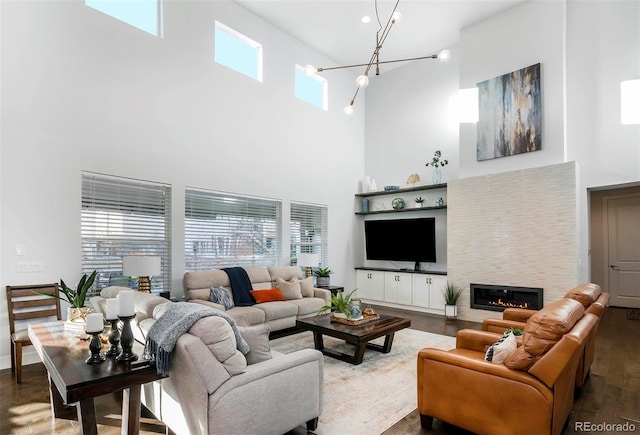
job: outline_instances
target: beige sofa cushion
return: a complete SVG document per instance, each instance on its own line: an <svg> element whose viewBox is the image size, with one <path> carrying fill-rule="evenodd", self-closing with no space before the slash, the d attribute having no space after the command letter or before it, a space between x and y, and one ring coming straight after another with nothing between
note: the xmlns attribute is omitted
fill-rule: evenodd
<svg viewBox="0 0 640 435"><path fill-rule="evenodd" d="M314 296L314 292L313 279L312 277L308 277L300 281L300 284L302 296L303 298L312 297Z"/></svg>
<svg viewBox="0 0 640 435"><path fill-rule="evenodd" d="M189 333L200 338L209 349L216 359L221 362L229 374L233 376L244 372L247 367L247 362L244 355L236 348L237 344L232 328L226 320L220 317L214 316L210 316L199 320L190 328Z"/></svg>
<svg viewBox="0 0 640 435"><path fill-rule="evenodd" d="M249 345L251 349L245 356L248 365L250 365L264 361L272 358L269 339L270 327L268 324L260 324L262 325L248 326L238 326L240 333Z"/></svg>
<svg viewBox="0 0 640 435"><path fill-rule="evenodd" d="M271 281L275 284L276 280L278 277L288 281L295 279L301 280L303 278L301 269L297 266L272 266L268 268L268 272L270 276Z"/></svg>
<svg viewBox="0 0 640 435"><path fill-rule="evenodd" d="M289 281L286 281L279 277L276 280L275 287L279 289L287 300L298 299L302 299L302 292L299 280L295 278Z"/></svg>

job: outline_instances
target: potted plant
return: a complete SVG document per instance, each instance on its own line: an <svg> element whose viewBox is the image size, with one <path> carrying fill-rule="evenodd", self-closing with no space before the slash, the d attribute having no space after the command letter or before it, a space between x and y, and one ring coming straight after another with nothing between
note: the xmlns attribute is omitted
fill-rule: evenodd
<svg viewBox="0 0 640 435"><path fill-rule="evenodd" d="M317 286L322 287L328 287L330 284L330 276L333 272L327 267L322 267L317 269L314 273L317 279Z"/></svg>
<svg viewBox="0 0 640 435"><path fill-rule="evenodd" d="M79 329L83 329L86 322L86 315L94 309L91 307L85 307L85 302L88 291L93 286L98 270L94 270L89 276L83 274L75 289L70 287L61 279L59 284L57 284L58 292L58 299L65 301L71 306L67 308L67 317L66 326L73 326Z"/></svg>
<svg viewBox="0 0 640 435"><path fill-rule="evenodd" d="M445 302L445 319L455 319L457 316L457 303L462 293L463 288L451 282L447 281L446 285L442 291Z"/></svg>
<svg viewBox="0 0 640 435"><path fill-rule="evenodd" d="M424 198L420 197L418 197L414 199L414 200L416 204L416 208L421 208L424 202Z"/></svg>
<svg viewBox="0 0 640 435"><path fill-rule="evenodd" d="M356 288L350 292L346 294L341 291L331 296L330 305L324 305L317 314L323 314L328 311L332 311L334 316L338 317L342 317L348 319L352 319L351 304L351 297L356 290Z"/></svg>
<svg viewBox="0 0 640 435"><path fill-rule="evenodd" d="M523 333L521 329L516 327L513 327L506 329L503 334L505 336L509 334L510 333L514 333L512 334L516 337L519 337L523 335Z"/></svg>

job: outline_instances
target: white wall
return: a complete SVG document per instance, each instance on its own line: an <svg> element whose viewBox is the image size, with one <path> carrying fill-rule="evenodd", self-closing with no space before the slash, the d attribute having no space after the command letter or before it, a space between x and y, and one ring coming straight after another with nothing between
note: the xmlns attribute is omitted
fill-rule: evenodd
<svg viewBox="0 0 640 435"><path fill-rule="evenodd" d="M43 2L1 2L2 73L1 190L1 285L64 281L73 282L80 277L80 210L81 174L83 170L166 183L172 185L173 242L172 293L181 295L184 269L184 189L188 186L283 199L285 217L291 200L329 205L329 265L334 272L333 281L348 288L355 286L353 251L353 195L364 174L364 114L344 115L341 109L354 88L350 74L333 72L329 79L329 109L326 113L293 97L294 63L328 64L328 60L231 1L164 2L164 39L156 38L85 6L83 1L51 1ZM213 62L213 30L216 19L264 45L264 83L259 83ZM17 261L42 261L43 273L16 273ZM0 368L9 366L9 340L0 342ZM0 300L0 329L8 336L5 297ZM16 256L17 244L26 246L26 256Z"/></svg>
<svg viewBox="0 0 640 435"><path fill-rule="evenodd" d="M480 162L476 162L476 125L462 123L459 130L459 162L453 162L448 179L473 177L576 161L576 272L569 274L578 282L589 281L589 232L587 188L614 185L640 185L640 127L619 125L620 81L640 77L640 0L614 1L529 1L462 30L458 41L459 71L459 88L473 87L480 82L535 63L541 62L543 119L542 150L514 156ZM414 64L393 71L394 95L385 94L386 90L375 93L368 89L365 173L371 174L389 165L395 174L414 170L413 159L408 158L397 167L390 165L391 160L372 147L380 145L380 141L372 137L370 131L385 128L393 132L401 129L403 137L409 138L424 131L422 125L408 125L405 121L415 119L413 103L396 104L393 109L382 112L381 108L393 106L395 93L411 99L415 79ZM450 126L436 123L430 125L430 135L448 135ZM450 80L435 82L423 80L426 86L445 89L452 93ZM448 251L448 262L456 262L453 251ZM397 154L403 154L404 148L394 149Z"/></svg>

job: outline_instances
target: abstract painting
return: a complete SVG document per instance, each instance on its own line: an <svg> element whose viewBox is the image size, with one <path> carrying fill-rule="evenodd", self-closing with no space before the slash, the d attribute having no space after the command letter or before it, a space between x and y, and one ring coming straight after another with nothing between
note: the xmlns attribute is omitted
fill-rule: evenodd
<svg viewBox="0 0 640 435"><path fill-rule="evenodd" d="M541 100L540 63L482 82L478 83L479 101L479 115L477 129L477 161L486 160L539 150L541 149Z"/></svg>

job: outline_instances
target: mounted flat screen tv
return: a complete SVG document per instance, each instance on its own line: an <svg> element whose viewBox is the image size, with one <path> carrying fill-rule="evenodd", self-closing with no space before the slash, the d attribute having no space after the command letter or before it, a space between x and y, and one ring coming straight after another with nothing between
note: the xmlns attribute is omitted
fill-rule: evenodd
<svg viewBox="0 0 640 435"><path fill-rule="evenodd" d="M368 260L403 261L415 262L415 271L420 269L420 262L436 263L436 250L435 217L428 218L381 220L369 220L365 221L366 256Z"/></svg>

